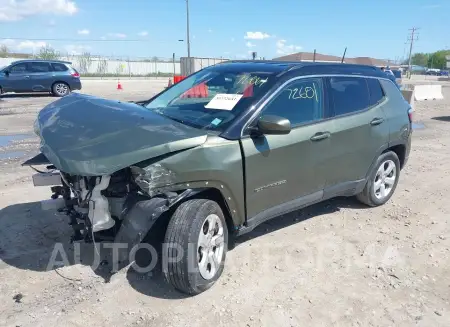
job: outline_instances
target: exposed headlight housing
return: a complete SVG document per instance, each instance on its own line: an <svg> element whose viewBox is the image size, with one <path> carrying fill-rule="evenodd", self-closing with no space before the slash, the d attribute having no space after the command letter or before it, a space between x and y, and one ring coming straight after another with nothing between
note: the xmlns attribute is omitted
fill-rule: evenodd
<svg viewBox="0 0 450 327"><path fill-rule="evenodd" d="M131 171L136 183L143 191L152 196L157 193L157 189L174 183L175 178L175 174L171 171L166 168L159 163L155 163L153 164L142 168L135 166L131 166Z"/></svg>

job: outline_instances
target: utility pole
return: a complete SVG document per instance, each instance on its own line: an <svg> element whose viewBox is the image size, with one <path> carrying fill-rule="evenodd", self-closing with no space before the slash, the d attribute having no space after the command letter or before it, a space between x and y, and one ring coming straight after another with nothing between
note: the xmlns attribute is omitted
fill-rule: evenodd
<svg viewBox="0 0 450 327"><path fill-rule="evenodd" d="M189 27L190 29L189 18L189 0L186 0L186 16L187 22L186 20L187 26L187 55L189 59L190 57L190 34Z"/></svg>
<svg viewBox="0 0 450 327"><path fill-rule="evenodd" d="M409 60L408 58L408 69L411 74L411 65L412 53L413 45L414 41L418 40L417 34L415 40L415 33L417 32L418 28L414 27L412 29L408 29L411 31L411 35L408 40L409 42L410 40Z"/></svg>

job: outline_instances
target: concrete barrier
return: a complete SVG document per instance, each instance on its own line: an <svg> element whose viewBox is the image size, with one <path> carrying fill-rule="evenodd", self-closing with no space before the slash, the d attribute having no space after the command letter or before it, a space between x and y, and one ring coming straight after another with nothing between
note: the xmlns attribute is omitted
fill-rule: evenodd
<svg viewBox="0 0 450 327"><path fill-rule="evenodd" d="M431 100L436 100L443 99L442 89L442 85L428 84L430 85L416 85L414 88L414 97L416 101Z"/></svg>

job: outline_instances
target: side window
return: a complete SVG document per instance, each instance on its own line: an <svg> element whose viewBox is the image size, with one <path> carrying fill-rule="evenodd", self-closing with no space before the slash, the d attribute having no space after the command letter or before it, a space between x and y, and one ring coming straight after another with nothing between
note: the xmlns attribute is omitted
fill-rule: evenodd
<svg viewBox="0 0 450 327"><path fill-rule="evenodd" d="M336 116L343 115L363 110L369 107L369 92L365 78L357 77L332 77L330 80L330 91L334 105L334 115Z"/></svg>
<svg viewBox="0 0 450 327"><path fill-rule="evenodd" d="M276 115L290 120L292 126L303 124L319 120L323 118L323 84L321 79L301 79L288 85L272 99L262 111L261 115Z"/></svg>
<svg viewBox="0 0 450 327"><path fill-rule="evenodd" d="M15 74L26 73L27 71L27 64L25 63L21 63L13 66L9 69L10 71L10 73Z"/></svg>
<svg viewBox="0 0 450 327"><path fill-rule="evenodd" d="M50 64L46 62L31 62L29 68L32 73L40 73L49 72L50 70Z"/></svg>
<svg viewBox="0 0 450 327"><path fill-rule="evenodd" d="M370 106L376 105L384 100L384 92L378 79L374 78L367 78L366 81L368 86L370 98L369 103Z"/></svg>
<svg viewBox="0 0 450 327"><path fill-rule="evenodd" d="M60 72L67 71L68 69L68 67L63 64L57 63L53 63L51 64L54 71Z"/></svg>

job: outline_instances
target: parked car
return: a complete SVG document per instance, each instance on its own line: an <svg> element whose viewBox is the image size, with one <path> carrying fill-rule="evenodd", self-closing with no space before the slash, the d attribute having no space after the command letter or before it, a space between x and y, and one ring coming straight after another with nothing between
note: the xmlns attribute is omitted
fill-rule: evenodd
<svg viewBox="0 0 450 327"><path fill-rule="evenodd" d="M163 270L167 281L180 291L190 294L198 294L210 288L222 274L228 247L236 237L249 232L262 223L284 214L338 196L355 197L361 202L371 207L383 205L392 197L410 152L412 127L412 110L397 87L380 69L370 66L343 64L264 61L232 61L208 67L189 76L146 101L135 103L118 102L75 93L54 102L40 110L34 128L41 141L41 153L22 165L45 165L56 172L40 172L33 176L34 186L52 186L52 198L42 203L44 207L61 210L67 214L74 229L74 239L88 242L108 240L127 245L127 249L119 249L113 273L130 262L130 252L141 242L155 223L166 225L162 254Z"/></svg>
<svg viewBox="0 0 450 327"><path fill-rule="evenodd" d="M395 69L393 70L391 70L395 77L395 80L397 85L401 85L402 81L402 74L401 70Z"/></svg>
<svg viewBox="0 0 450 327"><path fill-rule="evenodd" d="M401 85L401 72L400 75L400 81L398 77L397 78L398 74L398 70L397 73L395 73L388 67L380 69L386 74L388 78L394 82L394 84L396 84L399 89L401 88L400 83Z"/></svg>
<svg viewBox="0 0 450 327"><path fill-rule="evenodd" d="M440 69L427 69L426 71L426 75L428 75L439 76L441 71Z"/></svg>
<svg viewBox="0 0 450 327"><path fill-rule="evenodd" d="M22 93L45 92L50 92L54 95L60 97L68 95L72 90L81 90L82 87L78 71L72 67L71 62L51 60L21 60L14 62L0 70L0 94L9 92Z"/></svg>

